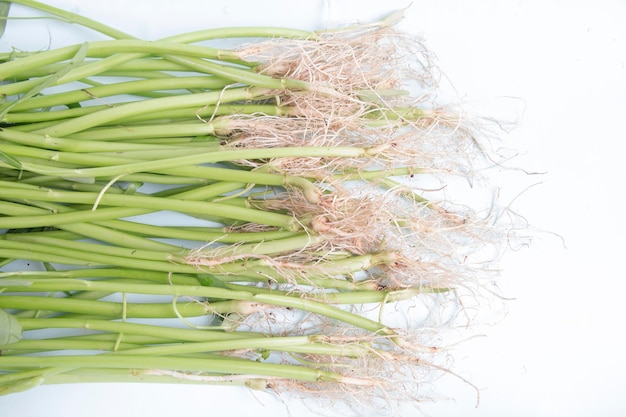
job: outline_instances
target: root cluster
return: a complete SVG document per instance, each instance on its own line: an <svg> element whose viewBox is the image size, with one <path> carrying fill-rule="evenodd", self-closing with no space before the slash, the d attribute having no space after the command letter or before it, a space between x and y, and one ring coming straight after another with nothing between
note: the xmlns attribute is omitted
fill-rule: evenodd
<svg viewBox="0 0 626 417"><path fill-rule="evenodd" d="M261 63L256 70L273 77L303 80L311 84L308 91L276 91L276 102L288 109L290 117L262 115L231 116L224 134L226 147L251 149L294 147L351 147L365 150L360 157L305 157L236 161L243 166L310 179L321 189L321 199L311 203L299 189L273 190L252 195L247 201L256 208L292 214L309 234L318 238L311 245L264 261L275 274L267 274L268 282L259 286L290 291L306 297L335 291L332 283L325 287L319 280L349 282L383 290L419 289L426 293L447 292L450 299L459 288L471 288L472 293L497 275L496 263L507 233L507 226L499 224L490 207L471 207L450 199L445 191L449 178L466 178L469 185L490 159L481 143L481 127L447 105L438 106L434 98L438 79L432 57L421 41L409 39L390 28L324 35L316 40L273 40L244 48L238 52L246 59ZM372 350L359 358L301 354L298 359L324 370L341 373L346 379L329 392L325 383L272 381L272 389L296 389L299 393L361 399L367 397L368 402L421 399L420 387L430 374L445 372L447 366L443 346L428 347L412 342L400 347L388 338L375 339L337 332L354 344L367 344ZM279 321L280 312L265 311L245 318L236 326L251 328L280 325L283 334L307 334L312 329L328 329L328 324L321 325L313 314L294 319L289 312ZM337 266L336 260L354 259L369 255L368 261L346 271ZM448 320L428 323L431 330L451 325ZM442 192L427 189L433 178Z"/></svg>

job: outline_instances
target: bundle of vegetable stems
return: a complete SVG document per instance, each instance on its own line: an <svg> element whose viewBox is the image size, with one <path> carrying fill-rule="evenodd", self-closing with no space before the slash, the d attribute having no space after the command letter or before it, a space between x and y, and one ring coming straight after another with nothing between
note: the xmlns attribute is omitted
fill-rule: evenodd
<svg viewBox="0 0 626 417"><path fill-rule="evenodd" d="M46 384L89 382L153 382L245 385L253 388L365 398L418 398L417 388L431 370L442 370L436 325L429 321L410 325L386 324L382 306L420 299L442 304L456 298L456 289L475 285L484 272L484 249L498 243L488 216L428 188L444 188L448 179L471 177L483 154L476 137L480 132L432 100L436 85L430 55L420 42L394 30L398 12L376 23L318 32L266 27L210 29L146 42L92 20L30 0L11 1L92 29L112 38L37 52L10 51L0 54L0 214L0 323L0 393L7 394ZM221 49L207 45L216 40L245 38L237 48ZM380 306L378 315L363 306Z"/></svg>

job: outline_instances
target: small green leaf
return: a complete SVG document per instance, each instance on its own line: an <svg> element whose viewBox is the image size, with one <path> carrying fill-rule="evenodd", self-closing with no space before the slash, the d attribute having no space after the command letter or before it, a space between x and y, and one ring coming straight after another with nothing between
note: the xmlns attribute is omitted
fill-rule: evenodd
<svg viewBox="0 0 626 417"><path fill-rule="evenodd" d="M12 167L13 168L20 170L22 169L22 165L20 161L8 154L7 154L1 150L0 151L0 162L2 162Z"/></svg>
<svg viewBox="0 0 626 417"><path fill-rule="evenodd" d="M226 289L230 289L225 283L213 275L209 274L198 274L198 279L202 286L219 288Z"/></svg>
<svg viewBox="0 0 626 417"><path fill-rule="evenodd" d="M46 271L56 271L56 268L51 264L47 262L44 262L43 264Z"/></svg>
<svg viewBox="0 0 626 417"><path fill-rule="evenodd" d="M198 274L198 279L201 285L206 287L210 287L226 289L230 289L225 283L214 276L209 274ZM206 301L211 302L215 302L222 301L222 299L212 298L207 298Z"/></svg>
<svg viewBox="0 0 626 417"><path fill-rule="evenodd" d="M6 115L12 107L25 101L39 94L47 88L55 86L60 79L71 70L82 63L87 56L88 47L88 43L84 42L79 48L77 52L73 58L57 72L41 78L41 81L31 89L25 93L21 95L19 99L4 103L0 108L0 116Z"/></svg>
<svg viewBox="0 0 626 417"><path fill-rule="evenodd" d="M4 34L7 22L7 20L10 9L11 2L2 1L1 3L0 1L0 38Z"/></svg>
<svg viewBox="0 0 626 417"><path fill-rule="evenodd" d="M135 193L143 184L142 182L132 182L128 183L124 190L125 191L124 194L129 195L131 195Z"/></svg>
<svg viewBox="0 0 626 417"><path fill-rule="evenodd" d="M22 339L22 328L20 324L16 318L4 310L0 308L0 345L6 345L17 342Z"/></svg>
<svg viewBox="0 0 626 417"><path fill-rule="evenodd" d="M12 394L25 391L33 388L37 386L43 384L44 380L43 376L36 376L36 377L21 379L1 385L0 386L0 395L5 395Z"/></svg>
<svg viewBox="0 0 626 417"><path fill-rule="evenodd" d="M0 258L0 267L7 265L12 262L16 260L15 259L9 258Z"/></svg>

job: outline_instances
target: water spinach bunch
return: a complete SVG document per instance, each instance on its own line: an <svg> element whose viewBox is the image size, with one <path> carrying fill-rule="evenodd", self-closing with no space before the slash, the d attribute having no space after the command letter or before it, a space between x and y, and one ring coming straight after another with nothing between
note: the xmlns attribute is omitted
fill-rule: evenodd
<svg viewBox="0 0 626 417"><path fill-rule="evenodd" d="M410 300L436 306L456 300L458 288L474 287L486 271L485 249L499 243L489 216L442 193L448 182L472 177L486 156L478 140L481 131L435 100L437 83L431 55L419 40L394 30L399 13L374 23L320 32L271 27L214 28L147 42L85 17L30 0L2 2L6 14L9 2L31 7L56 18L89 28L111 38L34 52L13 50L0 53L0 261L0 393L9 394L44 384L123 381L245 385L253 388L372 400L419 399L419 386L430 372L443 370L437 326L432 319L387 323L382 307L406 308ZM219 49L219 41L246 38L236 48Z"/></svg>

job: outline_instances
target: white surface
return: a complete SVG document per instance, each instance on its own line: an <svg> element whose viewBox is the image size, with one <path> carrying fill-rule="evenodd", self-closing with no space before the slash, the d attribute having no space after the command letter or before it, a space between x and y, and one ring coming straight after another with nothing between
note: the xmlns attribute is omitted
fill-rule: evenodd
<svg viewBox="0 0 626 417"><path fill-rule="evenodd" d="M406 29L423 35L458 92L467 101L489 102L500 96L517 96L527 105L521 127L507 137L510 146L523 151L516 164L530 171L544 171L548 174L526 179L528 184L541 183L524 193L513 205L534 227L555 233L538 233L531 247L509 255L504 259L501 287L506 295L515 298L504 321L487 330L487 337L466 342L454 350L457 371L481 388L481 405L474 409L474 393L463 384L450 380L440 387L457 401L425 405L423 411L433 416L619 416L626 414L626 362L621 305L626 281L623 267L624 207L623 163L624 119L626 107L626 2L599 0L593 2L529 1L414 1L402 25ZM366 21L407 5L408 1L312 1L180 0L173 2L141 0L74 1L58 0L47 2L80 12L147 39L207 27L256 24L316 28L357 20ZM156 385L89 385L44 387L0 399L0 416L153 416L169 416L173 414L272 417L288 416L285 405L269 396L230 388ZM49 21L36 22L40 34L29 32L29 42L47 48ZM26 22L10 22L6 32L21 31ZM293 416L315 415L290 403Z"/></svg>

